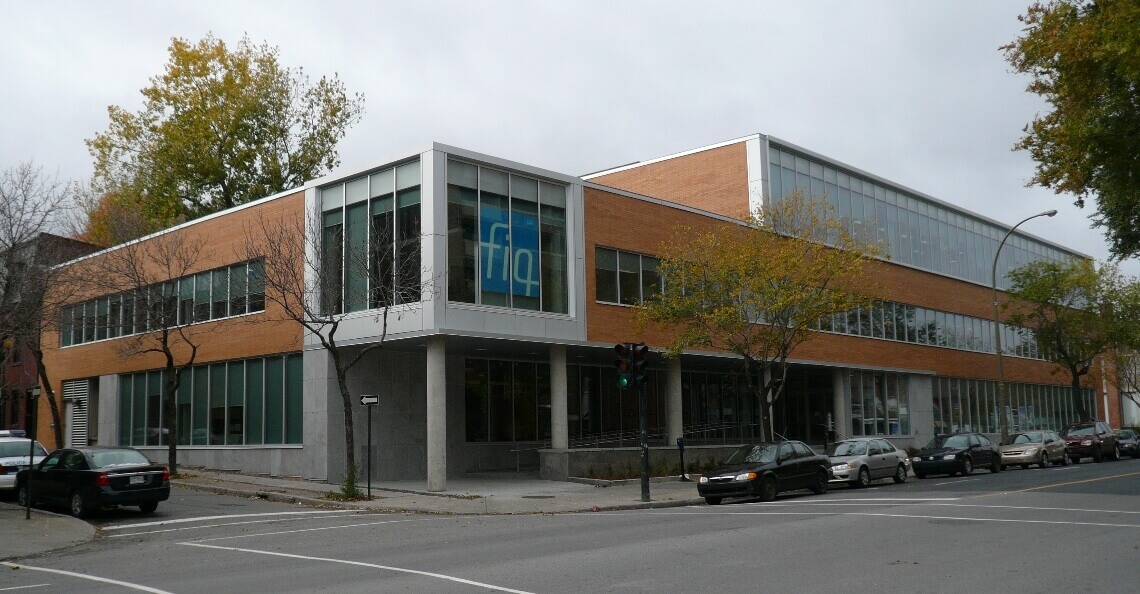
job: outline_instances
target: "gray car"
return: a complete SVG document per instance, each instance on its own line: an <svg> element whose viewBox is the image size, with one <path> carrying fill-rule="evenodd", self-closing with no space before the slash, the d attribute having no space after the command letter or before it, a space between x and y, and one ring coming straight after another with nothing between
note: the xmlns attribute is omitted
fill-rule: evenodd
<svg viewBox="0 0 1140 594"><path fill-rule="evenodd" d="M887 440L880 438L852 438L832 444L827 451L832 467L832 483L847 483L854 487L867 487L874 479L891 478L897 483L905 483L910 467L910 461L905 451L900 450Z"/></svg>

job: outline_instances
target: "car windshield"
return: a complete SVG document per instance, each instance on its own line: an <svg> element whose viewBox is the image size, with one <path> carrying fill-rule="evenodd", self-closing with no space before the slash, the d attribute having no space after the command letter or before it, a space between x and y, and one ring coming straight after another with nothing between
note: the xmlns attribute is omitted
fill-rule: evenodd
<svg viewBox="0 0 1140 594"><path fill-rule="evenodd" d="M830 445L828 451L828 456L854 456L865 455L867 451L867 442L863 441L845 441Z"/></svg>
<svg viewBox="0 0 1140 594"><path fill-rule="evenodd" d="M1092 425L1085 425L1066 428L1063 434L1069 436L1090 436L1095 434L1095 427Z"/></svg>
<svg viewBox="0 0 1140 594"><path fill-rule="evenodd" d="M776 444L764 443L743 446L734 452L725 462L725 464L766 463L770 463L775 460L777 447Z"/></svg>
<svg viewBox="0 0 1140 594"><path fill-rule="evenodd" d="M958 448L967 448L969 443L967 435L941 435L934 438L926 445L925 449Z"/></svg>
<svg viewBox="0 0 1140 594"><path fill-rule="evenodd" d="M8 441L0 443L0 457L27 457L29 450L29 443L26 441ZM34 456L40 457L48 455L44 447L37 442L34 447Z"/></svg>
<svg viewBox="0 0 1140 594"><path fill-rule="evenodd" d="M1136 435L1133 431L1129 430L1121 430L1119 433L1120 437L1126 439L1130 439L1136 437Z"/></svg>
<svg viewBox="0 0 1140 594"><path fill-rule="evenodd" d="M1026 433L1019 433L1011 435L1006 440L1005 445L1009 445L1033 443L1042 443L1043 439L1043 432L1028 432Z"/></svg>
<svg viewBox="0 0 1140 594"><path fill-rule="evenodd" d="M133 450L113 450L111 451L98 451L91 454L91 458L94 469L101 469L119 466L127 466L146 465L151 463L145 456L138 452Z"/></svg>

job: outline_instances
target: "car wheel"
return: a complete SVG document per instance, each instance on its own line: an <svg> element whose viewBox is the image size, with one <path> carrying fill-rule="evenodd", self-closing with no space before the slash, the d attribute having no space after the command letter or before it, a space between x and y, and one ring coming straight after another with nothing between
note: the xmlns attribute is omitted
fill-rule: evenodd
<svg viewBox="0 0 1140 594"><path fill-rule="evenodd" d="M1039 464L1039 468L1046 468L1050 465L1048 453L1046 452L1042 452L1041 457Z"/></svg>
<svg viewBox="0 0 1140 594"><path fill-rule="evenodd" d="M1111 456L1111 460L1116 461L1120 460L1121 458L1119 447L1118 445L1114 445L1112 454Z"/></svg>
<svg viewBox="0 0 1140 594"><path fill-rule="evenodd" d="M1077 456L1072 456L1070 461L1074 464L1080 464L1081 457Z"/></svg>
<svg viewBox="0 0 1140 594"><path fill-rule="evenodd" d="M1099 446L1094 452L1093 458L1095 463L1100 463L1104 460L1104 455Z"/></svg>
<svg viewBox="0 0 1140 594"><path fill-rule="evenodd" d="M86 500L80 491L76 491L71 494L70 501L70 511L71 515L77 518L83 518L90 512L89 507Z"/></svg>
<svg viewBox="0 0 1140 594"><path fill-rule="evenodd" d="M915 471L915 474L916 478L921 479L925 479L927 475L923 472Z"/></svg>
<svg viewBox="0 0 1140 594"><path fill-rule="evenodd" d="M970 476L973 470L972 461L968 458L963 460L961 467L961 472L963 476Z"/></svg>
<svg viewBox="0 0 1140 594"><path fill-rule="evenodd" d="M775 499L777 494L777 487L775 479L770 476L766 476L761 481L759 487L759 497L761 501L771 501Z"/></svg>
<svg viewBox="0 0 1140 594"><path fill-rule="evenodd" d="M1061 458L1060 464L1063 466L1067 466L1070 462L1069 456L1065 455L1062 455Z"/></svg>
<svg viewBox="0 0 1140 594"><path fill-rule="evenodd" d="M897 468L895 473L893 477L893 481L897 484L905 483L907 477L907 473L906 469L904 465L900 464Z"/></svg>
<svg viewBox="0 0 1140 594"><path fill-rule="evenodd" d="M17 491L17 502L20 507L28 507L29 503L28 498L29 498L27 484L20 486Z"/></svg>
<svg viewBox="0 0 1140 594"><path fill-rule="evenodd" d="M155 512L158 506L158 502L148 502L139 506L141 512L145 514L149 514Z"/></svg>
<svg viewBox="0 0 1140 594"><path fill-rule="evenodd" d="M997 473L1001 471L1002 467L1000 463L996 461L990 465L989 470L993 473Z"/></svg>
<svg viewBox="0 0 1140 594"><path fill-rule="evenodd" d="M864 488L869 486L871 482L869 471L866 467L861 467L858 473L856 481L853 482L852 485L859 488Z"/></svg>
<svg viewBox="0 0 1140 594"><path fill-rule="evenodd" d="M722 501L722 497L713 497L705 497L705 501L710 505L719 505ZM140 506L140 509L143 509L144 512L147 511L144 507ZM157 508L157 503L153 505ZM153 511L153 508L150 510Z"/></svg>
<svg viewBox="0 0 1140 594"><path fill-rule="evenodd" d="M814 494L821 495L827 493L829 486L829 473L825 470L821 470L817 473L817 477L815 482L811 489ZM868 476L868 485L869 483L869 473Z"/></svg>
<svg viewBox="0 0 1140 594"><path fill-rule="evenodd" d="M1028 469L1028 468L1030 465L1027 463L1020 464L1020 466L1023 469Z"/></svg>

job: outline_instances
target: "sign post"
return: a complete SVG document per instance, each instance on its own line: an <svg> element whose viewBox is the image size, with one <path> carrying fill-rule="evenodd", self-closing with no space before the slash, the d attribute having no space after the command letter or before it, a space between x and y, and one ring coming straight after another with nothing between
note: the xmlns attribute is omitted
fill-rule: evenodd
<svg viewBox="0 0 1140 594"><path fill-rule="evenodd" d="M372 426L373 408L377 405L379 400L378 395L361 395L360 401L362 405L367 407L368 420L367 429L368 434L367 447L366 493L369 501L371 500L371 471L372 463L371 459L372 455Z"/></svg>

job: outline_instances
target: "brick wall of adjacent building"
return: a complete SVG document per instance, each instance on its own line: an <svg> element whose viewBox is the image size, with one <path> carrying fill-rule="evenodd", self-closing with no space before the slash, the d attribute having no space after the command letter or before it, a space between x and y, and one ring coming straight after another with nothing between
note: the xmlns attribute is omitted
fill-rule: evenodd
<svg viewBox="0 0 1140 594"><path fill-rule="evenodd" d="M589 181L628 191L660 198L731 217L742 218L748 214L749 205L746 148L744 141L657 162L633 167L616 172L591 178Z"/></svg>
<svg viewBox="0 0 1140 594"><path fill-rule="evenodd" d="M286 320L280 308L267 299L265 311L188 325L183 328L200 346L195 359L195 364L240 359L299 351L302 347L302 332L297 323ZM244 248L248 237L259 237L263 222L270 226L277 220L293 221L299 229L304 210L304 192L298 192L186 226L171 232L186 244L202 241L203 249L187 273L191 274L243 261ZM54 327L43 334L45 364L57 399L61 398L63 381L164 368L165 358L159 353L130 353L131 346L155 346L154 333L115 338L61 348L58 329ZM38 428L41 439L47 447L59 446L50 437L50 415L44 402L40 404ZM70 295L76 302L114 292L92 286ZM98 258L107 256L103 253L72 265L93 275L99 268ZM174 340L180 363L189 356L189 350L182 341Z"/></svg>

